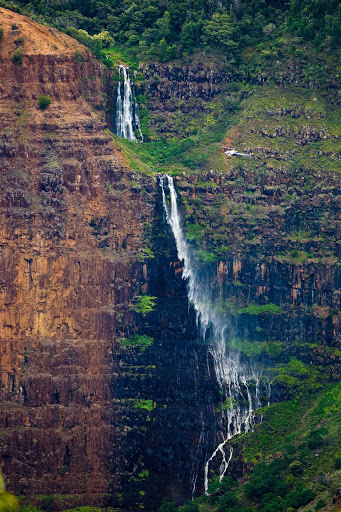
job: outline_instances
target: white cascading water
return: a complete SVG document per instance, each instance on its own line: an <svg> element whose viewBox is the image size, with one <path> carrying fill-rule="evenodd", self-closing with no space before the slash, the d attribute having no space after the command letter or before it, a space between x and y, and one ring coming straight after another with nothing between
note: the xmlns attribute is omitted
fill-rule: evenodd
<svg viewBox="0 0 341 512"><path fill-rule="evenodd" d="M123 87L122 84L121 79L119 79L117 93L116 117L115 126L115 133L121 137L132 141L136 141L135 128L139 131L141 142L143 142L143 138L140 121L138 116L137 107L135 107L135 113L133 106L134 102L134 98L132 90L131 82L128 71L129 67L121 65L119 68L119 76L123 76Z"/></svg>
<svg viewBox="0 0 341 512"><path fill-rule="evenodd" d="M163 205L166 215L166 219L172 230L175 240L179 259L183 261L184 265L182 277L187 280L188 297L195 310L197 323L203 339L208 341L213 358L216 375L222 393L221 416L221 422L224 427L225 434L221 434L221 441L205 465L204 476L205 491L208 495L209 474L210 464L216 459L220 461L219 477L221 481L227 470L233 455L233 448L226 446L229 440L238 434L245 433L253 429L255 422L255 410L261 406L260 393L260 379L262 372L252 361L241 356L240 352L230 347L228 341L232 336L231 330L228 319L221 314L215 300L212 284L205 281L205 273L195 257L195 253L187 242L177 204L177 197L172 176L165 175L160 178L160 184L162 191ZM263 391L269 401L270 389L269 384L265 383ZM168 189L171 203L167 203L166 194ZM195 489L191 489L193 495Z"/></svg>

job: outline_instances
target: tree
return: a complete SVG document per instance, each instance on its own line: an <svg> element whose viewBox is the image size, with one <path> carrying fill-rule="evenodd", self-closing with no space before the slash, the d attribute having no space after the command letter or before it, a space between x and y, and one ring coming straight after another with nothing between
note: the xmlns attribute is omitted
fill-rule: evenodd
<svg viewBox="0 0 341 512"><path fill-rule="evenodd" d="M190 21L183 25L181 33L180 40L182 47L186 50L191 50L199 44L202 32L203 22L201 21L196 22L194 21Z"/></svg>
<svg viewBox="0 0 341 512"><path fill-rule="evenodd" d="M165 11L164 15L160 18L157 20L156 24L155 24L158 30L158 37L162 40L170 41L172 37L172 31L170 21L170 15L168 11Z"/></svg>
<svg viewBox="0 0 341 512"><path fill-rule="evenodd" d="M212 47L217 47L227 52L233 53L238 47L238 44L233 40L234 26L233 22L231 20L229 15L225 14L221 14L215 13L212 17L210 21L203 26L203 31L202 40L205 46Z"/></svg>
<svg viewBox="0 0 341 512"><path fill-rule="evenodd" d="M113 38L109 33L108 31L103 31L98 34L93 35L93 39L100 42L102 48L109 48L109 47L114 45L115 43L114 39Z"/></svg>

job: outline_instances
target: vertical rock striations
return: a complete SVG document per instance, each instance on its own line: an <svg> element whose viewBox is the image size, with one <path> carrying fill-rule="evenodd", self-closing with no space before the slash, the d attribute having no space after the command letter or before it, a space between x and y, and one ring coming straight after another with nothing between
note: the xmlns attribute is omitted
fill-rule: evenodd
<svg viewBox="0 0 341 512"><path fill-rule="evenodd" d="M20 494L42 494L73 495L61 505L101 503L117 484L120 468L121 438L113 396L116 314L120 306L129 303L143 281L142 266L135 257L142 244L143 223L150 218L151 210L147 192L138 194L131 189L132 174L126 166L124 158L104 131L105 125L90 107L102 105L105 73L84 48L68 37L4 9L0 9L4 36L0 49L1 80L0 89L0 149L1 153L0 254L0 400L0 448L3 470L11 489ZM12 62L19 35L23 40L22 63ZM39 95L48 95L53 100L47 110L39 109ZM14 22L19 29L11 30Z"/></svg>

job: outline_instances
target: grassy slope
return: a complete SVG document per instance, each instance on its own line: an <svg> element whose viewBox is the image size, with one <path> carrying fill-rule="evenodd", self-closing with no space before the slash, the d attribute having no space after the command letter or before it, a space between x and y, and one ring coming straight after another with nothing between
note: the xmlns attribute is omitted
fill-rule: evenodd
<svg viewBox="0 0 341 512"><path fill-rule="evenodd" d="M341 126L339 113L337 108L328 102L328 94L320 91L291 86L281 87L273 85L268 85L254 90L254 94L242 102L243 112L240 121L228 140L232 144L247 149L255 150L255 161L245 162L246 167L254 167L262 163L264 159L257 148L267 149L270 153L275 153L286 160L267 159L267 163L277 168L292 169L299 167L312 168L323 171L340 171L341 135ZM316 140L310 141L301 135L308 129L311 133L311 138ZM281 132L274 137L275 133L280 128Z"/></svg>
<svg viewBox="0 0 341 512"><path fill-rule="evenodd" d="M268 165L276 169L314 168L323 172L328 171L338 172L340 168L341 138L341 123L338 109L328 101L328 94L320 91L291 86L282 87L272 84L253 86L245 84L227 85L226 91L217 96L209 107L208 115L185 119L180 108L174 112L178 118L177 123L185 123L191 135L183 139L172 137L138 144L122 141L122 146L127 148L129 161L133 168L145 173L141 161L156 172L187 173L199 172L211 169L219 171L242 164L247 169L254 169ZM254 151L256 157L252 160L236 158L225 161L221 147L224 142L240 150ZM242 95L247 95L247 99L239 100Z"/></svg>
<svg viewBox="0 0 341 512"><path fill-rule="evenodd" d="M267 410L260 411L266 416L263 422L255 427L255 432L245 435L234 443L241 449L243 461L249 467L256 463L264 462L268 464L275 460L284 460L284 468L278 478L289 484L289 490L301 483L312 490L316 496L308 505L293 510L306 511L314 511L318 500L324 500L327 504L320 509L325 512L341 510L341 503L333 504L333 498L336 498L341 482L341 447L340 443L341 425L341 382L329 387L314 397L291 400L271 405ZM210 498L205 497L198 499L200 511L212 511L221 510L224 492L216 491ZM252 510L262 511L262 505L245 497L244 491L245 487L245 480L243 480L237 491L240 501L240 506ZM290 467L294 461L299 461L300 465L297 470L293 469L296 463ZM223 509L229 512L229 506Z"/></svg>

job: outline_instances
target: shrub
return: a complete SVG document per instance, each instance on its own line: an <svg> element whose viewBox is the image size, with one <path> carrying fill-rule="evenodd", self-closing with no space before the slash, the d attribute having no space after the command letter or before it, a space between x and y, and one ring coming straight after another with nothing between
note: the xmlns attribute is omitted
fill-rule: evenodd
<svg viewBox="0 0 341 512"><path fill-rule="evenodd" d="M214 263L217 261L216 255L213 253L205 251L206 250L198 250L197 253L196 259L198 260L205 265L205 264L209 264Z"/></svg>
<svg viewBox="0 0 341 512"><path fill-rule="evenodd" d="M187 240L192 241L199 243L201 241L203 234L203 226L197 224L187 223L186 228L185 227Z"/></svg>
<svg viewBox="0 0 341 512"><path fill-rule="evenodd" d="M248 498L255 501L260 501L265 494L274 493L276 495L280 495L280 493L285 493L287 489L281 485L277 489L276 487L283 483L280 479L280 472L285 468L286 464L283 460L276 460L267 465L263 462L257 464L254 469L249 481L244 487L244 491L247 497Z"/></svg>
<svg viewBox="0 0 341 512"><path fill-rule="evenodd" d="M43 110L47 109L50 104L51 104L52 100L50 96L46 95L41 95L38 98L39 109Z"/></svg>
<svg viewBox="0 0 341 512"><path fill-rule="evenodd" d="M152 401L154 400L148 399L136 399L134 400L133 409L146 410L149 412L150 412L156 407L156 403Z"/></svg>
<svg viewBox="0 0 341 512"><path fill-rule="evenodd" d="M14 44L15 42L16 46L20 46L24 44L24 37L21 36L19 37L16 39L15 38Z"/></svg>
<svg viewBox="0 0 341 512"><path fill-rule="evenodd" d="M277 315L282 313L282 311L280 307L274 304L270 303L269 304L261 305L251 304L246 307L239 310L238 311L239 314L260 315Z"/></svg>
<svg viewBox="0 0 341 512"><path fill-rule="evenodd" d="M51 512L54 510L55 506L55 497L52 495L51 495L44 497L44 498L41 503L41 506L43 510L47 512Z"/></svg>
<svg viewBox="0 0 341 512"><path fill-rule="evenodd" d="M177 512L177 507L175 503L171 502L170 502L165 498L162 502L161 506L159 507L157 512Z"/></svg>
<svg viewBox="0 0 341 512"><path fill-rule="evenodd" d="M179 512L199 512L199 508L197 503L193 502L188 502L184 505L179 507Z"/></svg>
<svg viewBox="0 0 341 512"><path fill-rule="evenodd" d="M321 499L319 500L318 500L315 506L315 511L317 511L326 506L327 504L325 500Z"/></svg>
<svg viewBox="0 0 341 512"><path fill-rule="evenodd" d="M284 512L286 509L284 501L280 497L275 495L275 494L270 493L265 495L264 496L262 500L262 512Z"/></svg>
<svg viewBox="0 0 341 512"><path fill-rule="evenodd" d="M74 53L74 58L75 62L79 64L83 62L84 59L83 56L82 52L81 52L78 50L77 49Z"/></svg>
<svg viewBox="0 0 341 512"><path fill-rule="evenodd" d="M308 448L313 449L317 449L321 447L324 443L323 435L325 432L325 430L320 428L312 431L308 434L307 439L307 444Z"/></svg>
<svg viewBox="0 0 341 512"><path fill-rule="evenodd" d="M336 457L334 462L334 466L336 470L341 469L341 457Z"/></svg>
<svg viewBox="0 0 341 512"><path fill-rule="evenodd" d="M0 471L0 511L3 512L16 512L19 508L19 504L17 498L13 495L6 492L4 480Z"/></svg>
<svg viewBox="0 0 341 512"><path fill-rule="evenodd" d="M126 347L131 346L135 346L140 347L142 351L153 343L153 338L150 337L146 335L138 335L136 334L127 339L121 339L121 343Z"/></svg>
<svg viewBox="0 0 341 512"><path fill-rule="evenodd" d="M23 50L22 48L18 48L14 53L12 59L12 61L16 64L22 64L23 60L23 56L22 54Z"/></svg>
<svg viewBox="0 0 341 512"><path fill-rule="evenodd" d="M19 26L15 23L14 22L11 26L12 30L16 30L19 29Z"/></svg>
<svg viewBox="0 0 341 512"><path fill-rule="evenodd" d="M3 512L17 512L19 508L19 506L17 498L13 495L6 492L1 492L0 495L0 511Z"/></svg>
<svg viewBox="0 0 341 512"><path fill-rule="evenodd" d="M302 474L303 473L303 469L302 464L300 461L296 460L289 465L289 470L293 475L298 476Z"/></svg>
<svg viewBox="0 0 341 512"><path fill-rule="evenodd" d="M147 295L143 295L139 296L135 296L133 299L133 303L131 307L131 310L136 311L134 312L145 314L153 311L155 307L156 303L156 297Z"/></svg>
<svg viewBox="0 0 341 512"><path fill-rule="evenodd" d="M315 495L313 491L305 487L301 484L294 489L287 495L286 499L286 503L288 507L292 507L296 509L307 504L314 499Z"/></svg>
<svg viewBox="0 0 341 512"><path fill-rule="evenodd" d="M4 31L2 27L0 27L0 41L3 39Z"/></svg>
<svg viewBox="0 0 341 512"><path fill-rule="evenodd" d="M219 499L218 510L220 512L224 512L229 508L234 507L238 505L238 500L235 492L227 492Z"/></svg>

